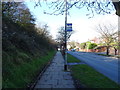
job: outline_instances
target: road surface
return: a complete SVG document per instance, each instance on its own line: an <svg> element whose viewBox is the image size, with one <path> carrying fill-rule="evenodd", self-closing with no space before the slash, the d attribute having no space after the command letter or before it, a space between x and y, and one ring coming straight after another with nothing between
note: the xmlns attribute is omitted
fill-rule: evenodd
<svg viewBox="0 0 120 90"><path fill-rule="evenodd" d="M102 56L98 55L94 53L88 52L76 52L68 51L68 53L76 57L87 64L95 69L99 72L106 76L110 79L120 84L120 79L119 81L120 78L117 77L120 75L120 69L118 69L118 64L120 60L117 59L117 58Z"/></svg>

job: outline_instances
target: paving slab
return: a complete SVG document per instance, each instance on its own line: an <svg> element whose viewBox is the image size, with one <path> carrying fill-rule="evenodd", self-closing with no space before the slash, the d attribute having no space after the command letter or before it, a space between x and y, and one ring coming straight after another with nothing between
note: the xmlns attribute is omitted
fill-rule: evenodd
<svg viewBox="0 0 120 90"><path fill-rule="evenodd" d="M52 90L56 88L56 89L59 88L65 89L66 88L72 88L70 89L75 90L75 85L71 75L71 72L65 71L64 70L64 60L60 52L58 51L55 56L51 64L50 65L43 74L41 78L40 77L40 81L39 79L35 87L35 89L38 88L43 88L41 89L45 88L49 88L51 90L52 88Z"/></svg>

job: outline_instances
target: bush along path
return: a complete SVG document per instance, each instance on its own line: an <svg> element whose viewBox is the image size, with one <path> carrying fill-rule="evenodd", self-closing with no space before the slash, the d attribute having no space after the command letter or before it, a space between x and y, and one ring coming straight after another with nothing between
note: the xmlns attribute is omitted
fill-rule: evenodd
<svg viewBox="0 0 120 90"><path fill-rule="evenodd" d="M70 72L65 72L64 69L64 60L60 52L57 52L51 64L43 74L41 78L40 77L40 81L39 79L35 87L36 88L70 88L75 89L74 83Z"/></svg>

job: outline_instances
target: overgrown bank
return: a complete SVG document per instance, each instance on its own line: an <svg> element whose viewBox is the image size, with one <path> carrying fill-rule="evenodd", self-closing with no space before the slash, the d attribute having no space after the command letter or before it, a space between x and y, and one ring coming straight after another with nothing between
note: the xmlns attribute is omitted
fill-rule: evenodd
<svg viewBox="0 0 120 90"><path fill-rule="evenodd" d="M54 41L49 34L48 29L47 31L47 27L45 24L44 26L39 28L35 27L35 20L31 14L29 10L23 3L9 2L6 2L2 3L2 84L3 88L26 88L29 84L36 76L40 71L51 59L55 53L55 45L56 45Z"/></svg>
<svg viewBox="0 0 120 90"><path fill-rule="evenodd" d="M5 65L5 69L3 65L3 67L4 71L8 71L6 72L4 72L3 75L3 88L26 88L27 86L28 85L35 79L38 74L52 58L55 53L55 51L50 51L47 53L48 54L41 57L33 58L30 56L24 53L23 54L24 60L27 59L28 57L31 58L31 61L24 61L19 65L13 64L15 63L8 61L10 60L6 58L13 58L11 56L7 55L7 57L5 55L3 58L4 61L6 59L7 64ZM27 58L26 57L27 55Z"/></svg>
<svg viewBox="0 0 120 90"><path fill-rule="evenodd" d="M2 81L3 88L26 88L29 83L33 80L40 71L51 59L55 53L55 52L54 48L50 46L51 47L44 46L44 43L37 44L37 42L33 42L29 40L31 39L27 36L28 35L30 34L26 34L26 35L26 38L22 32L21 33L19 36L19 32L16 32L17 36L11 36L9 37L9 33L12 33L11 28L14 32L15 31L17 27L14 26L14 31L12 27L8 29L11 31L5 32L6 35L8 35L8 38L3 36L3 40L2 59L2 69L3 83ZM12 25L11 23L11 25L9 24L11 27ZM29 38L29 39L25 39L28 38ZM41 46L36 46L39 45ZM4 20L3 21L4 23Z"/></svg>

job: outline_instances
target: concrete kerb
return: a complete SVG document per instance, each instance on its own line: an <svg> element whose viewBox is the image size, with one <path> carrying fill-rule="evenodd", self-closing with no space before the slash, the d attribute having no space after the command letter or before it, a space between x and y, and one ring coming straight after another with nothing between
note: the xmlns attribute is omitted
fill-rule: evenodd
<svg viewBox="0 0 120 90"><path fill-rule="evenodd" d="M46 70L50 65L55 56L57 52L53 55L53 59L52 57L51 60L47 63L48 64L44 66L40 71L36 77L38 77L33 80L35 82L31 82L27 87L28 89L33 90L34 90L35 87L38 81Z"/></svg>

